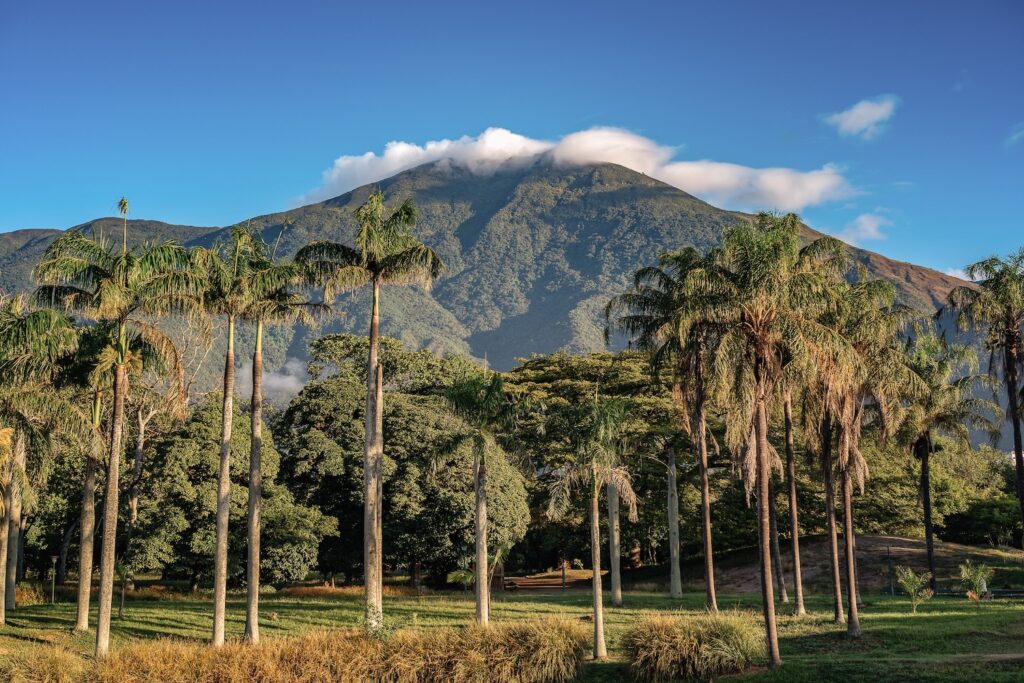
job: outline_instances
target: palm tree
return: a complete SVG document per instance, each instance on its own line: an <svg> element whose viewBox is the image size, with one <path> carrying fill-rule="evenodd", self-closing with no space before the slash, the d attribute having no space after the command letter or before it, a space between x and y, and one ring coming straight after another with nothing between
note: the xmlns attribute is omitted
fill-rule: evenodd
<svg viewBox="0 0 1024 683"><path fill-rule="evenodd" d="M252 643L259 643L259 633L260 541L262 506L262 482L261 465L262 443L262 419L263 333L266 325L298 322L308 325L315 323L310 311L321 308L303 299L290 287L304 278L302 270L297 264L276 260L276 247L272 250L253 232L246 239L250 247L248 275L249 299L242 316L255 325L255 341L252 366L251 431L247 520L247 592L245 638Z"/></svg>
<svg viewBox="0 0 1024 683"><path fill-rule="evenodd" d="M805 614L799 541L799 520L797 496L793 414L792 391L788 387L783 390L783 410L785 437L786 461L785 465L790 519L791 546L793 558L794 590L794 615L801 616Z"/></svg>
<svg viewBox="0 0 1024 683"><path fill-rule="evenodd" d="M597 660L607 659L607 650L604 635L603 607L601 575L600 509L599 502L602 488L610 484L616 488L622 501L627 505L630 521L637 521L636 500L628 471L619 464L623 432L628 416L625 403L620 399L595 399L581 405L569 408L555 416L556 429L562 434L570 456L569 461L553 473L549 489L548 515L554 519L563 516L571 505L573 494L578 488L588 492L591 545L594 640L593 657Z"/></svg>
<svg viewBox="0 0 1024 683"><path fill-rule="evenodd" d="M364 574L366 627L372 632L383 628L382 594L382 518L383 404L383 369L378 360L381 286L389 284L421 284L428 287L443 270L443 264L434 251L419 242L411 233L418 214L410 199L391 211L386 209L383 193L375 192L354 212L358 227L354 248L331 242L318 242L302 247L296 256L296 261L305 266L313 278L324 285L325 300L331 299L334 293L370 285L372 290L367 368L367 399L365 417L366 439L364 452Z"/></svg>
<svg viewBox="0 0 1024 683"><path fill-rule="evenodd" d="M948 344L929 330L915 337L907 346L910 367L923 382L924 389L918 396L910 398L898 434L900 442L907 446L920 465L920 489L931 590L937 592L936 570L934 556L930 472L930 455L936 451L933 432L948 436L966 446L970 444L969 426L986 431L993 436L999 435L996 424L988 415L999 416L1000 410L996 403L974 397L972 391L975 385L988 377L976 374L978 367L977 355L970 346Z"/></svg>
<svg viewBox="0 0 1024 683"><path fill-rule="evenodd" d="M505 390L501 375L494 373L470 375L450 387L446 393L453 410L469 424L471 431L467 437L472 446L475 500L475 534L476 616L479 624L487 625L489 618L489 599L488 532L486 482L487 462L490 457L503 457L503 451L495 439L495 428L509 425L512 414L512 405Z"/></svg>
<svg viewBox="0 0 1024 683"><path fill-rule="evenodd" d="M40 285L35 295L39 301L58 303L87 317L111 324L114 335L102 359L113 373L111 428L100 567L99 608L95 656L104 657L108 651L113 588L119 495L119 472L129 367L138 364L141 358L131 350L132 339L141 339L153 347L164 350L173 346L171 340L148 319L175 312L194 313L201 307L202 278L196 271L188 252L173 242L152 245L135 252L124 244L120 253L110 250L102 241L86 236L81 230L69 230L50 244L34 273Z"/></svg>
<svg viewBox="0 0 1024 683"><path fill-rule="evenodd" d="M825 237L800 248L800 221L793 213L781 218L762 213L751 223L727 229L724 245L716 255L725 273L714 285L725 300L714 317L724 324L722 336L715 353L714 384L720 405L726 408L727 441L734 452L750 452L748 487L756 488L758 503L762 597L770 666L780 665L774 605L770 542L769 474L774 452L768 441L768 405L787 363L804 363L804 358L825 354L840 343L816 318L830 286L834 284L841 259L841 243Z"/></svg>
<svg viewBox="0 0 1024 683"><path fill-rule="evenodd" d="M203 298L207 314L226 317L226 345L222 383L222 417L216 507L216 532L214 562L213 620L212 643L215 648L225 643L225 629L228 551L228 529L230 506L230 463L234 405L235 369L235 356L234 349L236 321L246 314L253 302L253 260L255 253L255 233L246 226L235 226L230 231L230 240L211 249L194 251L194 262L204 273L208 285Z"/></svg>
<svg viewBox="0 0 1024 683"><path fill-rule="evenodd" d="M52 388L52 381L64 359L74 351L78 342L78 332L70 318L50 308L32 308L25 297L0 295L0 378L0 430L4 444L0 466L4 488L3 505L3 518L0 522L0 575L4 580L4 586L0 593L0 624L5 623L7 610L15 608L15 591L20 544L22 502L27 484L26 449L45 450L48 445L48 436L58 421L66 422L75 415Z"/></svg>
<svg viewBox="0 0 1024 683"><path fill-rule="evenodd" d="M714 316L722 304L721 292L708 284L723 277L718 264L690 247L679 251L661 254L658 266L638 270L628 291L612 299L606 307L606 340L612 330L629 334L631 346L650 352L655 375L666 366L672 373L673 399L680 412L680 421L683 431L689 434L695 446L700 477L703 545L705 561L706 607L717 612L711 527L706 415L708 395L705 376L709 357L717 342L720 327ZM668 449L668 507L671 571L670 594L677 599L682 595L679 555L678 504L675 500L675 450Z"/></svg>
<svg viewBox="0 0 1024 683"><path fill-rule="evenodd" d="M1007 395L1007 416L1012 426L1016 477L1016 489L1022 518L1024 522L1024 444L1022 440L1021 423L1022 419L1019 374L1024 368L1024 262L1024 248L1004 258L994 256L969 265L966 270L968 277L976 281L976 285L956 287L948 296L948 306L958 314L958 322L961 329L984 329L986 347L990 352L989 370L993 375L1000 371Z"/></svg>

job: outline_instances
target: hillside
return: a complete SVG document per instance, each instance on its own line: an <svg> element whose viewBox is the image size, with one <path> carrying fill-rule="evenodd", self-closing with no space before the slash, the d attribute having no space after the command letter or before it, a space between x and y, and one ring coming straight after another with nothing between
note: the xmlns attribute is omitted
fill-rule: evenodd
<svg viewBox="0 0 1024 683"><path fill-rule="evenodd" d="M416 347L428 347L440 353L459 352L487 359L494 368L509 368L518 357L562 349L578 353L603 348L601 311L608 298L622 289L634 269L653 262L661 250L692 246L703 249L719 244L724 229L747 216L719 209L673 187L615 164L561 168L541 159L531 165L503 169L491 175L479 175L445 162L426 165L320 203L250 219L269 241L277 239L287 223L281 242L282 252L290 254L305 243L318 240L350 241L355 231L353 211L377 187L393 201L412 197L421 212L416 234L442 256L448 270L431 292L402 286L386 289L383 300L383 332ZM960 281L929 269L896 261L852 247L850 253L874 275L894 281L904 302L930 312ZM0 235L0 286L9 289L26 288L30 269L56 231L21 231ZM163 238L205 245L225 236L227 228L199 228L132 220L129 233L135 241ZM365 293L343 296L338 307L346 315L328 329L362 332L367 325ZM278 329L268 365L281 366L286 355L304 357L307 332ZM118 219L100 219L85 226L119 233Z"/></svg>

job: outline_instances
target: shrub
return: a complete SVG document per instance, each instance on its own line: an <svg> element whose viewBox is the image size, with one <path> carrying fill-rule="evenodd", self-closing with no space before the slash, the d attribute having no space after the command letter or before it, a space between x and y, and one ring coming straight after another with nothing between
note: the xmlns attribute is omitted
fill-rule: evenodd
<svg viewBox="0 0 1024 683"><path fill-rule="evenodd" d="M764 659L766 655L766 644L763 630L754 619L739 613L727 614L707 614L693 617L653 615L644 618L626 634L624 641L629 652L631 669L636 679L648 681L666 681L680 679L708 680L723 675L739 672Z"/></svg>
<svg viewBox="0 0 1024 683"><path fill-rule="evenodd" d="M924 572L921 574L917 574L910 568L903 566L896 566L895 570L897 582L910 599L913 614L916 610L919 604L933 597L933 592L929 586L931 576L930 572Z"/></svg>
<svg viewBox="0 0 1024 683"><path fill-rule="evenodd" d="M980 601L991 597L988 586L995 573L994 569L983 563L975 564L969 559L959 567L962 584L967 592L967 597L980 606Z"/></svg>
<svg viewBox="0 0 1024 683"><path fill-rule="evenodd" d="M0 666L0 679L14 683L74 683L85 679L89 664L80 656L60 645L48 645L41 647L37 647L5 656L5 661Z"/></svg>
<svg viewBox="0 0 1024 683"><path fill-rule="evenodd" d="M39 604L48 603L50 599L49 591L44 591L39 584L25 581L16 585L16 605L21 606L35 605Z"/></svg>

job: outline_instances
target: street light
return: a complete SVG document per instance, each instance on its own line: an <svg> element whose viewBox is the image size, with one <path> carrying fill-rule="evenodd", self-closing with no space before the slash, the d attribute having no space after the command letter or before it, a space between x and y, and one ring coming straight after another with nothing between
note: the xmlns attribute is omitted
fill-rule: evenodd
<svg viewBox="0 0 1024 683"><path fill-rule="evenodd" d="M55 604L55 583L56 567L58 559L58 555L52 555L51 558L52 567L51 574L51 604Z"/></svg>

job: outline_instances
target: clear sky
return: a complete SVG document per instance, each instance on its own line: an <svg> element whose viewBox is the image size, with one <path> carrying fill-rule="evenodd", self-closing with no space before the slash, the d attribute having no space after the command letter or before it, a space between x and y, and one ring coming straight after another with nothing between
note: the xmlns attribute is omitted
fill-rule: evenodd
<svg viewBox="0 0 1024 683"><path fill-rule="evenodd" d="M1024 244L1024 3L1020 2L735 2L466 2L185 2L11 2L0 4L0 231L31 227L65 227L114 212L118 196L129 196L133 216L197 225L222 225L348 189L347 185L447 150L473 161L509 148L553 148L578 157L624 161L728 208L796 208L809 223L891 256L944 270ZM476 139L490 127L514 133ZM468 140L422 149L428 142L463 138ZM384 151L391 140L412 144Z"/></svg>

